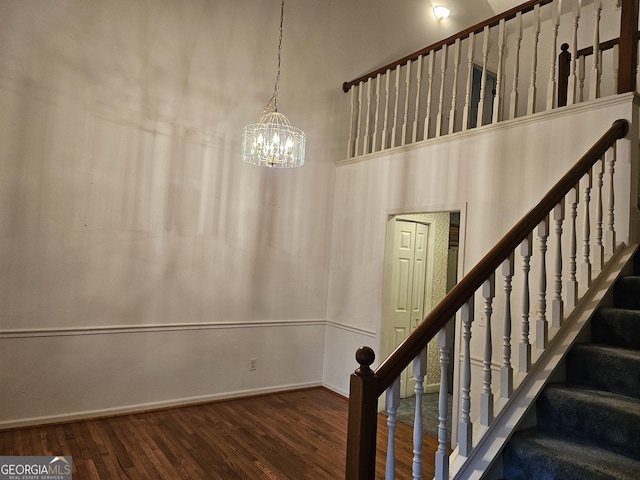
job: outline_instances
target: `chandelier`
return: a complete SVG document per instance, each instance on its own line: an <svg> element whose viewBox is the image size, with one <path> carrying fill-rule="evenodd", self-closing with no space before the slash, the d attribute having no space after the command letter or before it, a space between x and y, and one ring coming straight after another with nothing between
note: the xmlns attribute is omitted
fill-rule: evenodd
<svg viewBox="0 0 640 480"><path fill-rule="evenodd" d="M254 165L277 168L286 168L302 166L304 162L306 137L304 132L292 126L286 116L278 112L278 96L280 72L282 41L284 6L284 0L282 0L281 8L276 80L273 94L260 116L258 123L248 125L244 128L242 144L242 160Z"/></svg>

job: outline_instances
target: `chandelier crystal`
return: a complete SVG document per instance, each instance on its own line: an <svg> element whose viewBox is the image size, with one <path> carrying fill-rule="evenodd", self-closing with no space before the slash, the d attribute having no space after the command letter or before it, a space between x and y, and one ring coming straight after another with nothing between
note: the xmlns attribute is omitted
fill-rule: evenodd
<svg viewBox="0 0 640 480"><path fill-rule="evenodd" d="M243 161L255 165L276 168L288 168L301 166L304 162L306 137L303 131L292 126L286 116L278 111L277 107L280 71L284 7L284 0L282 0L281 11L276 82L273 95L261 115L258 123L248 125L243 129L242 156Z"/></svg>

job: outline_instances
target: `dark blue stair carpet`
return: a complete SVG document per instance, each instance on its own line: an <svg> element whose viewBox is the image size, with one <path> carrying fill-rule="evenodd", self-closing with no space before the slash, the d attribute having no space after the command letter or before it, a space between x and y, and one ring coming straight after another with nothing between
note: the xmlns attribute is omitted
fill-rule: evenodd
<svg viewBox="0 0 640 480"><path fill-rule="evenodd" d="M618 279L614 287L614 304L620 308L640 310L640 276L625 276Z"/></svg>
<svg viewBox="0 0 640 480"><path fill-rule="evenodd" d="M602 480L608 479L640 480L640 276L622 276L616 282L614 289L614 308L599 308L590 320L591 343L574 345L566 356L566 383L547 385L536 402L537 427L514 433L503 453L503 475L506 480ZM635 275L640 274L640 252L633 257Z"/></svg>
<svg viewBox="0 0 640 480"><path fill-rule="evenodd" d="M538 428L545 433L552 435L570 436L590 445L597 446L640 461L640 401L624 396L608 392L561 384L552 384L547 386L536 402Z"/></svg>
<svg viewBox="0 0 640 480"><path fill-rule="evenodd" d="M567 356L566 367L566 378L572 383L640 399L640 351L620 348L603 345L579 344L573 346Z"/></svg>
<svg viewBox="0 0 640 480"><path fill-rule="evenodd" d="M640 310L626 309L608 307L598 308L592 319L591 332L592 338L597 339L598 344L617 346L628 349L635 349L640 350Z"/></svg>
<svg viewBox="0 0 640 480"><path fill-rule="evenodd" d="M506 479L514 480L640 480L640 462L636 460L592 446L582 444L546 434L534 428L515 433L505 449L504 454L504 470L503 475Z"/></svg>

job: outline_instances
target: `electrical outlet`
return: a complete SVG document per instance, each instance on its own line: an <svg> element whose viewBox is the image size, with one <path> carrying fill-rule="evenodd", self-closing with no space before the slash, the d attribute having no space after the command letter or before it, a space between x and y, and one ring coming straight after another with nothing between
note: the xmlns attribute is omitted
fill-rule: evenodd
<svg viewBox="0 0 640 480"><path fill-rule="evenodd" d="M255 358L250 358L249 361L249 371L255 371L257 368L257 359Z"/></svg>
<svg viewBox="0 0 640 480"><path fill-rule="evenodd" d="M486 327L486 318L484 312L477 317L477 322L478 326L482 327Z"/></svg>

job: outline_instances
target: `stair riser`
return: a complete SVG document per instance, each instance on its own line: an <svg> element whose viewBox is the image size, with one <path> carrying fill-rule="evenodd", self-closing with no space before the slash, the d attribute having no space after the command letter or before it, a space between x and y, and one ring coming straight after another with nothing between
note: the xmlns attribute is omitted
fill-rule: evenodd
<svg viewBox="0 0 640 480"><path fill-rule="evenodd" d="M567 356L566 367L566 378L572 383L640 399L640 384L638 380L640 375L640 358L629 359L628 357L621 357L578 346L571 349Z"/></svg>
<svg viewBox="0 0 640 480"><path fill-rule="evenodd" d="M640 310L640 277L635 276L633 277L621 277L616 283L614 287L614 302L617 307L623 308Z"/></svg>
<svg viewBox="0 0 640 480"><path fill-rule="evenodd" d="M611 401L610 404L590 398L577 392L547 388L539 398L536 405L537 411L538 428L544 432L561 436L567 436L578 439L582 442L636 459L640 461L640 437L637 433L637 427L640 423L640 408L636 405L631 405L627 402L619 402Z"/></svg>
<svg viewBox="0 0 640 480"><path fill-rule="evenodd" d="M522 452L521 456L508 452L505 452L504 461L507 466L503 472L504 477L509 480L559 479L566 480L611 480L611 476L607 475L594 476L592 472L587 472L577 469L572 465L567 466L561 465L555 465L551 467L542 459L535 459L531 457L530 452Z"/></svg>
<svg viewBox="0 0 640 480"><path fill-rule="evenodd" d="M573 462L567 461L561 457L552 458L549 452L541 448L535 443L524 441L509 442L505 449L503 457L504 462L503 471L504 478L510 480L545 480L549 479L568 480L612 480L612 475L600 471L596 471L588 466ZM633 472L623 471L618 478L628 480L637 478Z"/></svg>
<svg viewBox="0 0 640 480"><path fill-rule="evenodd" d="M616 346L623 348L640 350L640 310L627 310L616 308L601 308L593 315L591 326L591 335L595 342L602 344Z"/></svg>

